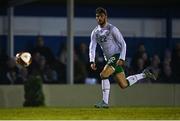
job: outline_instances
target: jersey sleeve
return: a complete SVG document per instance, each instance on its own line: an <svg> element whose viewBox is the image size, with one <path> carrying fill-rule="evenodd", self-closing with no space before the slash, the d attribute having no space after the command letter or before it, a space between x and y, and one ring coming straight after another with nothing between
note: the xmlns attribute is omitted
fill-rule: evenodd
<svg viewBox="0 0 180 121"><path fill-rule="evenodd" d="M91 39L89 47L89 56L90 62L95 62L95 56L97 43L95 39L95 35L93 30L91 34Z"/></svg>
<svg viewBox="0 0 180 121"><path fill-rule="evenodd" d="M112 34L117 44L120 48L121 50L120 54L119 59L121 59L125 61L126 53L126 44L122 35L118 28L114 27L113 26L112 33Z"/></svg>

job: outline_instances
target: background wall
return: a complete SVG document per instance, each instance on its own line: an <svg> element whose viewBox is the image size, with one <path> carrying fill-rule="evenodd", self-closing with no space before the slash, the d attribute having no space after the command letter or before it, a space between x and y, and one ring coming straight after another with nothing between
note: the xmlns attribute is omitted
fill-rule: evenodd
<svg viewBox="0 0 180 121"><path fill-rule="evenodd" d="M167 84L138 84L124 90L120 89L117 85L113 84L111 87L110 104L112 106L180 106L180 85L174 84L171 85ZM46 106L56 106L73 107L92 106L96 101L101 99L100 94L101 96L101 85L44 85L43 87L43 91L45 96L45 100ZM22 107L22 106L24 99L24 92L23 87L22 85L12 86L8 85L8 86L4 85L3 87L1 84L0 89L0 107Z"/></svg>
<svg viewBox="0 0 180 121"><path fill-rule="evenodd" d="M110 22L119 28L125 38L129 50L136 50L138 43L144 43L147 49L147 52L151 55L157 52L160 56L163 54L164 50L168 48L172 49L174 47L175 43L180 41L179 37L180 37L179 29L180 23L180 14L176 11L180 11L178 7L142 7L135 6L131 7L123 6L114 6L110 5L105 7L107 8ZM24 5L15 7L14 12L15 17L14 19L15 49L15 53L19 51L26 50L30 49L33 45L37 36L40 35L44 36L45 38L46 45L51 48L55 55L57 55L60 45L66 41L66 17L67 15L66 10L66 6L60 5ZM90 34L94 27L97 25L95 19L95 9L98 5L75 5L75 15L74 24L75 44L82 42L89 44L90 38ZM6 39L7 30L7 26L6 9L0 9L0 45L6 45L0 48L6 49L7 43ZM133 51L128 51L127 56L130 57L134 54Z"/></svg>
<svg viewBox="0 0 180 121"><path fill-rule="evenodd" d="M17 35L21 36L25 35L34 36L40 35L51 36L65 36L67 35L66 30L67 32L66 25L66 18L64 17L15 17L14 20L14 34ZM165 19L161 19L143 18L111 18L110 17L109 22L118 27L125 37L158 37L166 37L166 24ZM95 27L97 24L95 18L88 18L82 17L80 18L75 18L74 21L74 32L75 36L82 36L89 37L91 33L91 32ZM0 34L3 35L7 34L7 22L6 17L0 17L0 26L2 26L0 29ZM174 26L179 26L178 20L174 21ZM174 28L174 33L178 34L177 28Z"/></svg>

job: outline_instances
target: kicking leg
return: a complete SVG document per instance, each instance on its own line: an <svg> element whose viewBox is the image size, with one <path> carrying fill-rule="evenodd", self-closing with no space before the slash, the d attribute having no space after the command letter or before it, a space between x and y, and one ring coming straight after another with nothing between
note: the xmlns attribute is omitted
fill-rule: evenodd
<svg viewBox="0 0 180 121"><path fill-rule="evenodd" d="M144 71L142 73L134 75L127 77L127 79L129 82L129 86L130 86L134 84L139 80L146 78L149 78L155 80L157 79L157 76L154 74L150 68L148 68L144 69Z"/></svg>
<svg viewBox="0 0 180 121"><path fill-rule="evenodd" d="M128 83L129 81L129 86L133 85L134 84L139 80L144 79L142 78L146 78L146 75L143 73L138 74L132 75L127 77Z"/></svg>
<svg viewBox="0 0 180 121"><path fill-rule="evenodd" d="M134 84L139 80L145 78L146 77L144 73L134 75L128 76L126 79L124 72L120 72L122 73L116 73L115 78L118 82L119 86L123 89L125 89L125 88Z"/></svg>
<svg viewBox="0 0 180 121"><path fill-rule="evenodd" d="M118 73L116 73L115 77L118 82L119 86L123 89L134 84L138 81L145 78L150 78L156 80L157 77L152 73L150 69L145 69L142 73L129 76L126 78L124 72Z"/></svg>

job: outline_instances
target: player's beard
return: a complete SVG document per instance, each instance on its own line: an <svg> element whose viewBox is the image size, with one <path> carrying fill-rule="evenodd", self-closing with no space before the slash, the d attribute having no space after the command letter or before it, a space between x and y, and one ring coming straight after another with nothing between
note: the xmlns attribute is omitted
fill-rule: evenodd
<svg viewBox="0 0 180 121"><path fill-rule="evenodd" d="M101 27L104 27L106 24L106 20L105 19L103 20L99 20L98 23Z"/></svg>

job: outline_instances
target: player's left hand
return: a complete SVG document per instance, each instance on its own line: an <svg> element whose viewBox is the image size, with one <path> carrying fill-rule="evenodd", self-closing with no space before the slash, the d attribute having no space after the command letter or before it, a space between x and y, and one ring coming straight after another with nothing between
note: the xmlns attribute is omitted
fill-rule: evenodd
<svg viewBox="0 0 180 121"><path fill-rule="evenodd" d="M124 60L119 59L116 63L116 65L123 66L124 64Z"/></svg>

